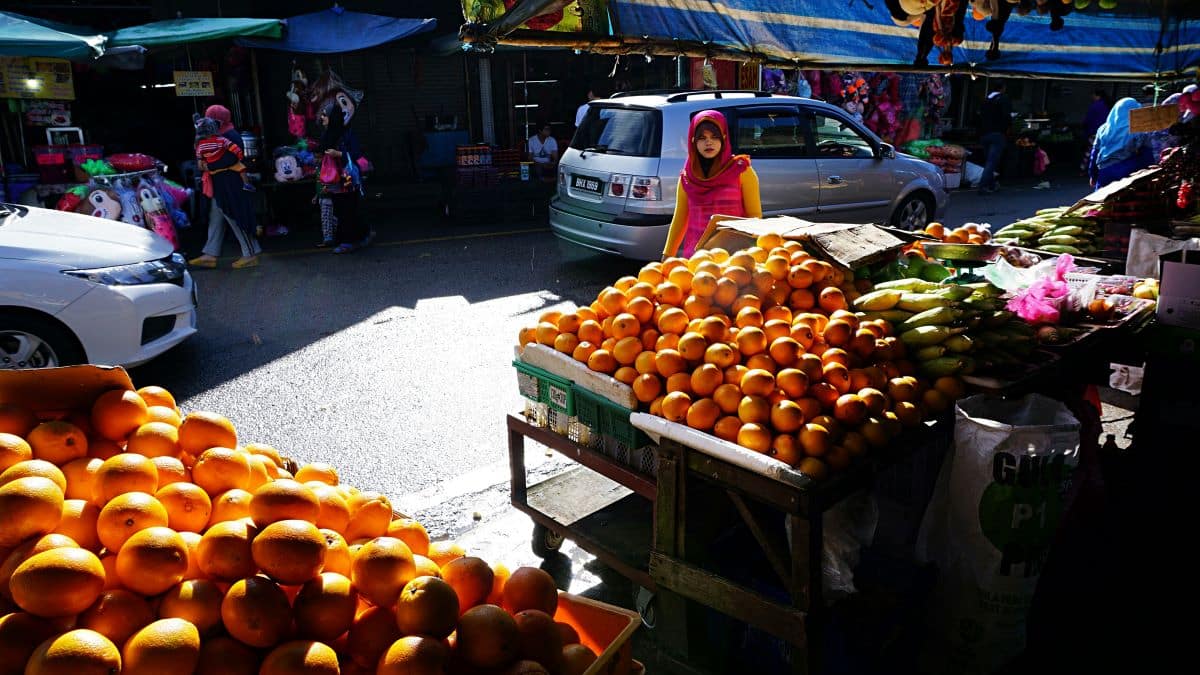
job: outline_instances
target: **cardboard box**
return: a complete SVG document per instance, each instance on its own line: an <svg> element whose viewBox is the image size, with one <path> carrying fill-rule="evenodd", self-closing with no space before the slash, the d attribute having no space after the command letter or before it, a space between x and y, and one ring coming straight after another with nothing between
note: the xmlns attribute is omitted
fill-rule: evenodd
<svg viewBox="0 0 1200 675"><path fill-rule="evenodd" d="M814 254L849 269L854 269L889 257L904 245L904 241L872 224L836 223L816 223L789 216L766 218L738 218L714 215L707 230L698 243L698 248L721 248L732 251L754 246L758 235L775 232L787 239L800 241Z"/></svg>
<svg viewBox="0 0 1200 675"><path fill-rule="evenodd" d="M17 370L0 370L0 404L18 404L31 409L42 418L47 419L80 410L90 410L93 403L102 393L112 389L133 390L133 385L126 371L120 367L82 365L56 368Z"/></svg>
<svg viewBox="0 0 1200 675"><path fill-rule="evenodd" d="M1158 320L1164 324L1200 330L1200 251L1178 250L1160 256L1161 268L1161 276L1157 315Z"/></svg>

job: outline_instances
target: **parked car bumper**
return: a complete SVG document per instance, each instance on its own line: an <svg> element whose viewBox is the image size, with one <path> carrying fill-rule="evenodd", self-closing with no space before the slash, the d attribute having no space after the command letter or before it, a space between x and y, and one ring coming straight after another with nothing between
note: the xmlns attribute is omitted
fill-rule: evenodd
<svg viewBox="0 0 1200 675"><path fill-rule="evenodd" d="M599 217L564 208L557 198L550 205L550 224L554 234L565 241L597 251L618 255L637 260L660 260L669 228L670 216L647 215L604 220Z"/></svg>

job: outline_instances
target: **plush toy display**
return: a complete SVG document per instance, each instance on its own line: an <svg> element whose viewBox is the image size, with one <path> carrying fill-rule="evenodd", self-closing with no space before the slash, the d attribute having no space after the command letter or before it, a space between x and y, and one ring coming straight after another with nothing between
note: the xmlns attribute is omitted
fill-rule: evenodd
<svg viewBox="0 0 1200 675"><path fill-rule="evenodd" d="M122 208L118 197L112 190L96 188L89 191L82 202L75 207L75 212L100 218L115 220L120 220Z"/></svg>
<svg viewBox="0 0 1200 675"><path fill-rule="evenodd" d="M117 195L122 207L121 221L144 228L145 224L137 193L126 177L116 181L113 186L113 190Z"/></svg>
<svg viewBox="0 0 1200 675"><path fill-rule="evenodd" d="M902 107L899 90L900 76L894 73L878 73L871 78L872 104L868 109L865 125L886 141L894 144L901 125L901 115Z"/></svg>
<svg viewBox="0 0 1200 675"><path fill-rule="evenodd" d="M326 70L313 84L308 91L308 99L314 106L314 110L319 110L326 102L333 100L342 111L344 122L348 124L363 100L363 91L348 87L338 75L333 70Z"/></svg>
<svg viewBox="0 0 1200 675"><path fill-rule="evenodd" d="M304 173L300 163L297 149L291 146L278 147L274 152L275 168L275 180L280 183L297 181L304 177Z"/></svg>
<svg viewBox="0 0 1200 675"><path fill-rule="evenodd" d="M870 94L865 80L856 73L846 73L842 76L841 107L859 122L863 122L865 109L870 100Z"/></svg>
<svg viewBox="0 0 1200 675"><path fill-rule="evenodd" d="M171 243L173 247L178 248L178 241L175 228L168 210L154 182L147 178L143 178L138 181L136 188L140 205L150 228Z"/></svg>

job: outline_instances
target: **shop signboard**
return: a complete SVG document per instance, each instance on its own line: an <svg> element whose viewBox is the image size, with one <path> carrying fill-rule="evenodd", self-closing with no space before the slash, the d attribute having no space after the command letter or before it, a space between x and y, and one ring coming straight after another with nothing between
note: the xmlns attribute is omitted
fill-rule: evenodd
<svg viewBox="0 0 1200 675"><path fill-rule="evenodd" d="M554 1L540 3L545 6L543 13L532 16L520 25L521 29L537 31L576 32L599 34L608 34L608 0L569 0L568 2ZM464 18L468 21L483 23L493 23L518 5L517 0L461 0ZM533 5L537 3L530 0L523 5ZM520 11L528 11L520 7Z"/></svg>
<svg viewBox="0 0 1200 675"><path fill-rule="evenodd" d="M58 127L71 126L71 116L70 103L63 101L53 101L25 100L20 104L27 126L43 126Z"/></svg>
<svg viewBox="0 0 1200 675"><path fill-rule="evenodd" d="M51 100L74 100L75 96L73 84L72 67L69 61L62 59L35 57L6 57L0 57L0 98Z"/></svg>
<svg viewBox="0 0 1200 675"><path fill-rule="evenodd" d="M210 71L177 71L173 72L176 95L180 97L208 97L214 95L213 77Z"/></svg>

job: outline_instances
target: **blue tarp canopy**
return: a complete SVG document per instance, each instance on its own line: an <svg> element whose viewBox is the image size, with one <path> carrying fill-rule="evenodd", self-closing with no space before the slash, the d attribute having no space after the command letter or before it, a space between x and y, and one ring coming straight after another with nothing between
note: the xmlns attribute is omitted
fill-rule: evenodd
<svg viewBox="0 0 1200 675"><path fill-rule="evenodd" d="M860 67L880 70L913 64L917 48L918 28L895 25L885 4L839 0L609 0L617 34L649 38L653 42L679 41L706 44L718 49L784 63L791 62L810 67ZM1200 22L1174 16L1166 20L1077 12L1066 16L1063 30L1050 31L1050 17L1033 14L1023 17L1014 13L1007 22L1000 45L1000 57L990 61L985 57L993 36L986 30L986 22L972 19L969 13L965 21L965 41L952 52L956 69L1000 73L1079 77L1150 78L1157 73L1178 74L1200 65ZM936 69L938 48L934 48L930 69ZM1155 53L1161 38L1163 53Z"/></svg>
<svg viewBox="0 0 1200 675"><path fill-rule="evenodd" d="M0 56L49 57L80 60L93 58L102 54L105 36L78 34L62 24L54 24L12 13L0 12Z"/></svg>
<svg viewBox="0 0 1200 675"><path fill-rule="evenodd" d="M243 36L279 37L282 32L282 23L277 19L235 18L182 18L149 23L120 29L110 34L108 45L115 47L137 45L149 48L170 46Z"/></svg>
<svg viewBox="0 0 1200 675"><path fill-rule="evenodd" d="M339 53L369 48L432 30L436 27L436 19L398 18L346 11L340 8L334 8L317 12L296 16L286 20L286 33L281 40L269 40L241 38L235 42L241 46L304 53Z"/></svg>

